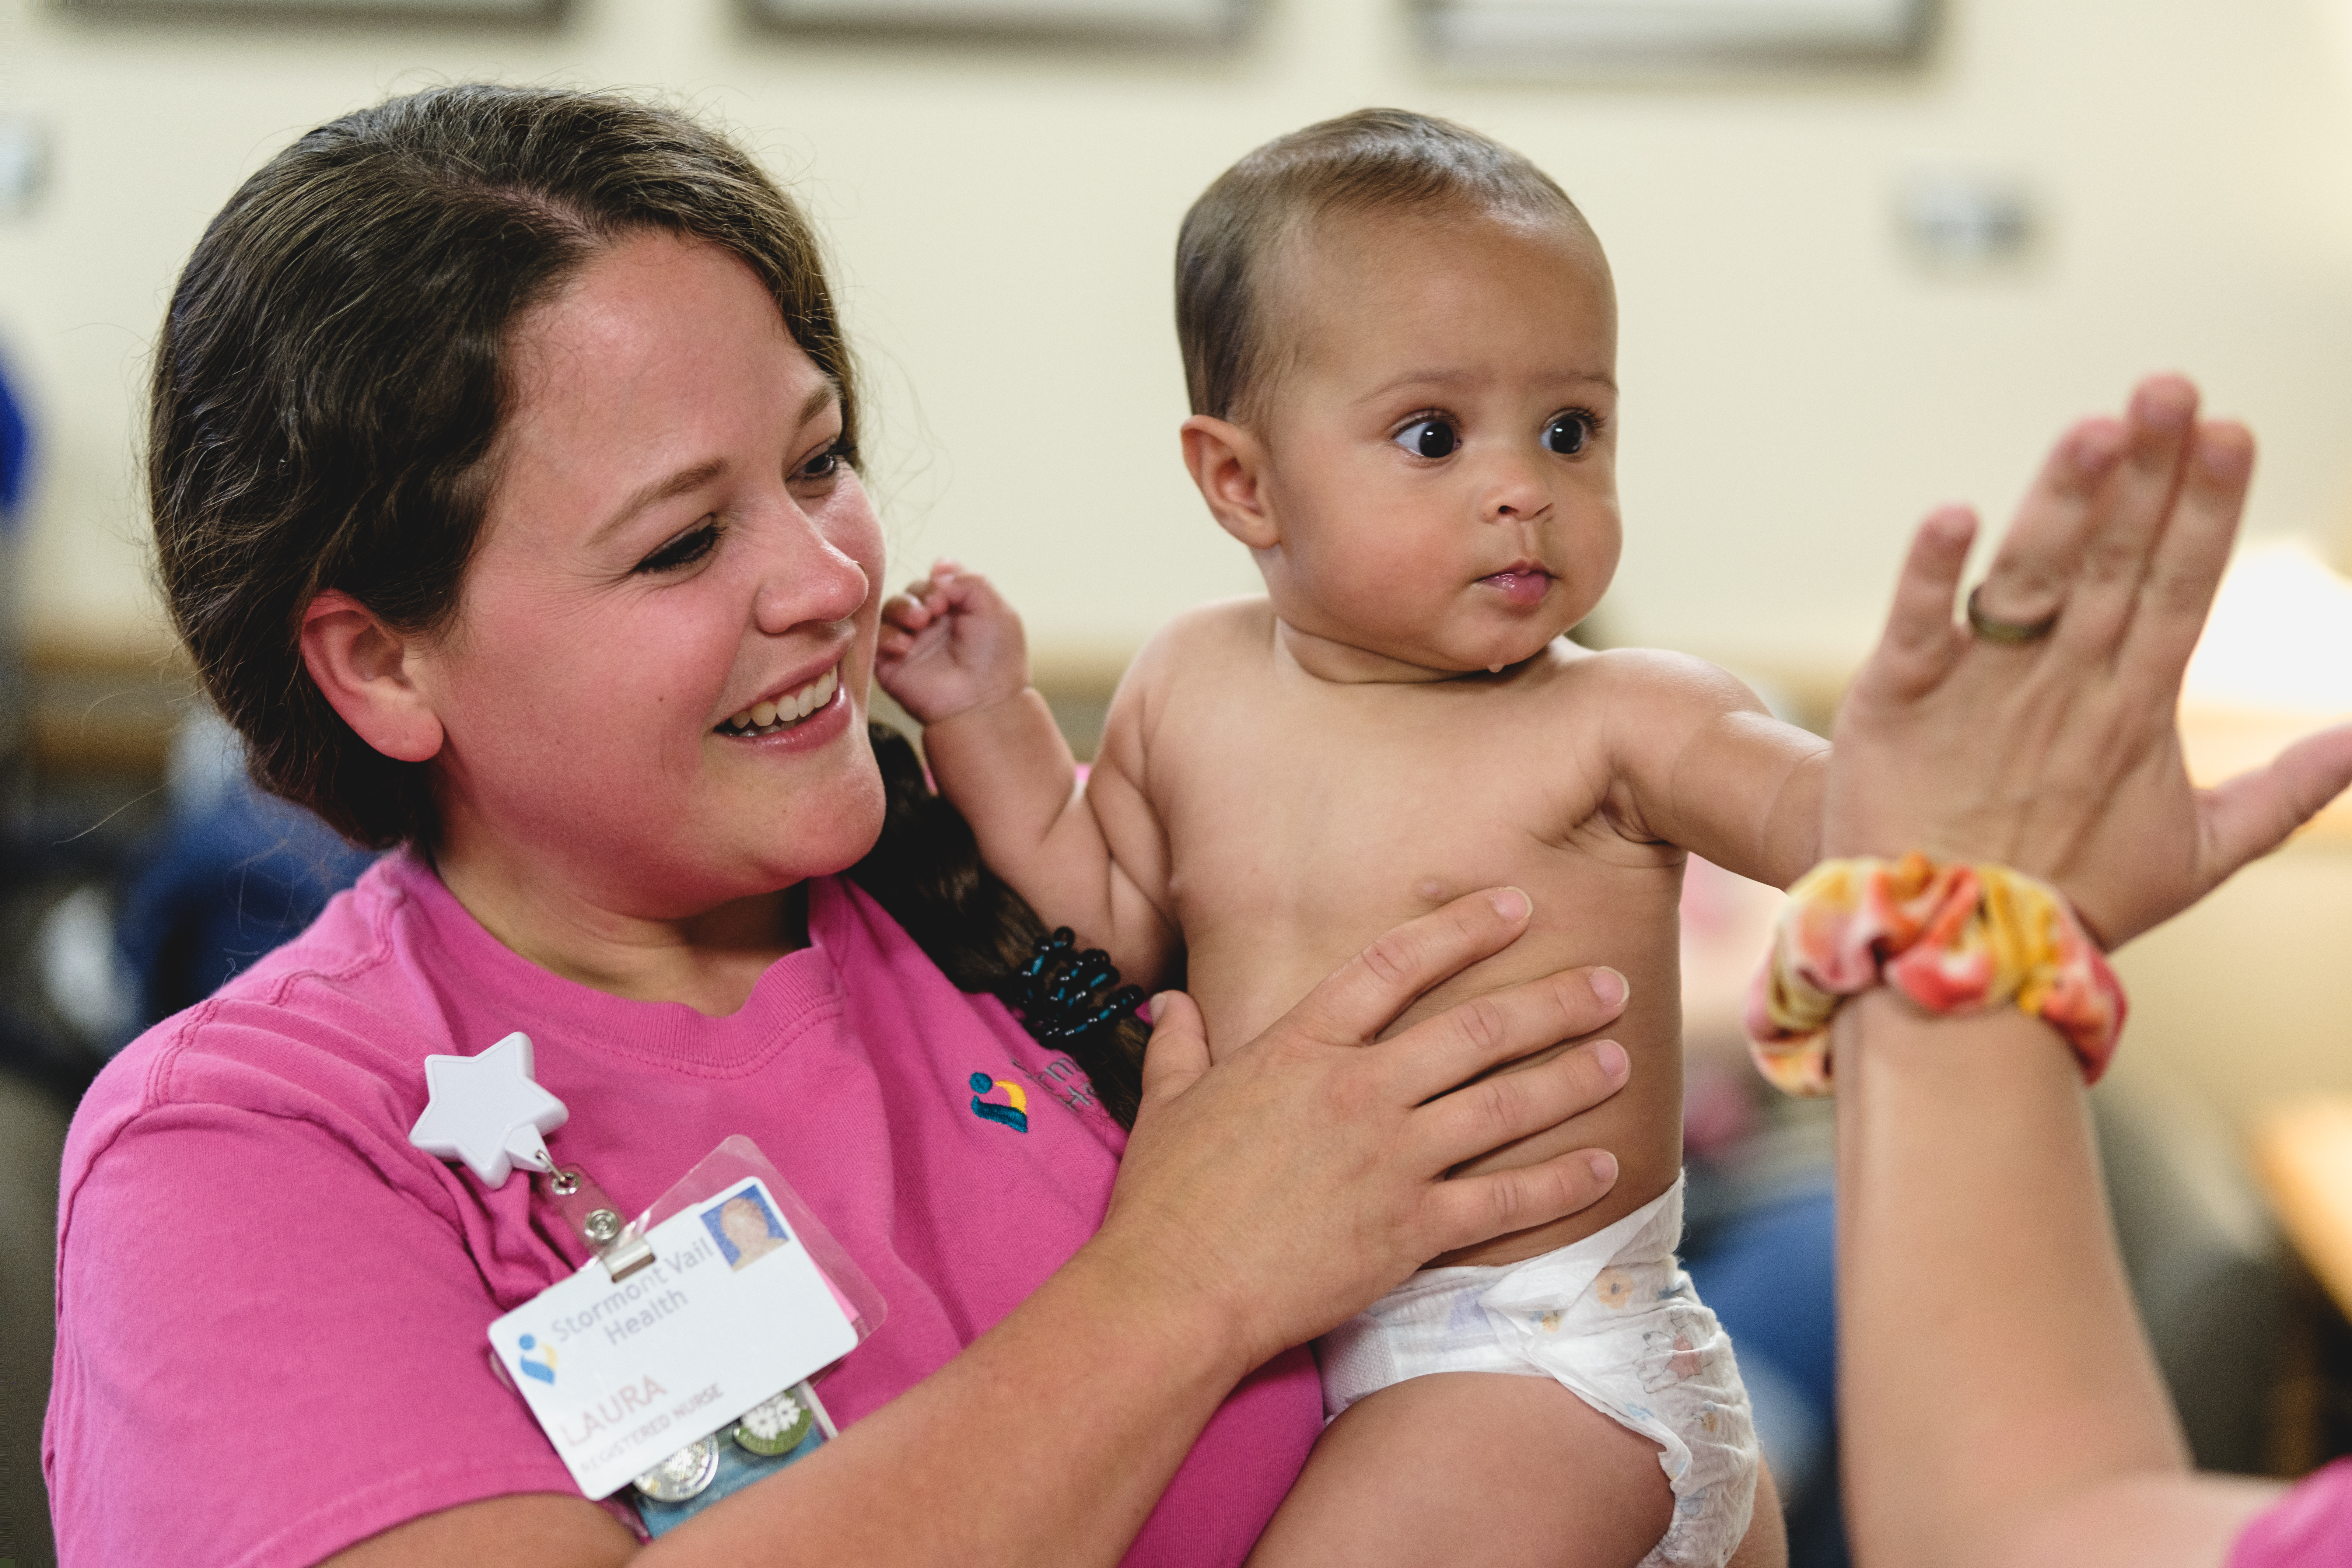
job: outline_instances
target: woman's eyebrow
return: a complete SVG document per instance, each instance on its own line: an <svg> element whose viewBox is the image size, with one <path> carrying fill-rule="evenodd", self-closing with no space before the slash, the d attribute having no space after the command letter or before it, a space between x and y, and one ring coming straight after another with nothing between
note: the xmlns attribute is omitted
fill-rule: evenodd
<svg viewBox="0 0 2352 1568"><path fill-rule="evenodd" d="M826 376L803 401L799 411L798 424L803 427L815 420L831 406L840 401L839 386L831 376Z"/></svg>
<svg viewBox="0 0 2352 1568"><path fill-rule="evenodd" d="M603 542L605 537L647 508L704 486L725 472L727 465L725 458L712 458L645 485L630 495L592 534L588 542L593 546Z"/></svg>
<svg viewBox="0 0 2352 1568"><path fill-rule="evenodd" d="M622 502L591 535L589 543L593 546L647 508L700 488L724 474L728 466L725 458L711 458L641 487ZM839 390L829 376L813 390L799 407L797 423L803 427L839 402Z"/></svg>

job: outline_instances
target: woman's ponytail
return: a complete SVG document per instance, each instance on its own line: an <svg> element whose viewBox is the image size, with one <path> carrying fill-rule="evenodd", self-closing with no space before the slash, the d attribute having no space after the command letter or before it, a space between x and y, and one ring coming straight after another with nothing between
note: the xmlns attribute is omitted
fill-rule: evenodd
<svg viewBox="0 0 2352 1568"><path fill-rule="evenodd" d="M1141 1060L1149 1029L1133 1010L1138 994L1119 987L1118 974L1097 955L1074 952L1066 939L1059 946L1026 902L982 863L972 831L952 805L933 791L910 742L890 726L873 722L868 731L886 790L886 816L879 840L848 874L886 910L961 990L995 994L1018 1013L1032 1034L1066 1053L1090 1077L1094 1094L1119 1125L1131 1128L1139 1100Z"/></svg>

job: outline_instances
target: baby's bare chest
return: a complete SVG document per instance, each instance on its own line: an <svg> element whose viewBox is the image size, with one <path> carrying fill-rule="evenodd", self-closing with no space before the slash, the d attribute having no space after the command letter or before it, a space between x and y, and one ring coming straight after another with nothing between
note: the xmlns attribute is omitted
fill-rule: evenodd
<svg viewBox="0 0 2352 1568"><path fill-rule="evenodd" d="M1530 735L1507 706L1492 703L1465 722L1449 713L1430 723L1376 707L1332 721L1292 712L1269 724L1227 721L1184 737L1181 766L1159 766L1168 735L1155 738L1150 795L1169 839L1170 892L1188 950L1188 985L1204 1009L1213 1047L1249 1039L1288 1009L1314 984L1385 931L1478 889L1512 885L1529 894L1537 912L1523 940L1433 992L1400 1022L1570 964L1608 963L1627 973L1643 1005L1624 1022L1639 1032L1673 1031L1672 1008L1650 1019L1654 1001L1673 995L1682 852L1626 837L1612 819L1607 762L1567 725Z"/></svg>

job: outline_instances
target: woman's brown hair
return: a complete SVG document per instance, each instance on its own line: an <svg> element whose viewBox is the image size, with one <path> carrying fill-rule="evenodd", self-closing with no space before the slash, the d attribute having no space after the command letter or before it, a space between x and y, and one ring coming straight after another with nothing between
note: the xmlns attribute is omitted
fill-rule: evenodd
<svg viewBox="0 0 2352 1568"><path fill-rule="evenodd" d="M298 647L300 616L319 592L340 589L399 630L431 633L449 624L493 483L492 444L514 395L505 368L513 325L621 237L660 229L718 244L742 259L769 289L795 342L840 389L845 449L855 461L858 386L812 227L786 195L739 147L685 116L614 94L472 84L432 89L355 112L311 131L252 174L206 228L172 294L152 374L148 473L159 570L171 615L215 706L244 738L253 778L366 847L433 844L436 819L427 766L384 757L345 725L310 678ZM881 751L890 803L880 844L853 873L962 988L1020 996L1029 951L1045 933L1033 911L980 864L968 827L929 791L903 740ZM1127 1016L1066 1041L1115 1115L1132 1119L1141 1032Z"/></svg>

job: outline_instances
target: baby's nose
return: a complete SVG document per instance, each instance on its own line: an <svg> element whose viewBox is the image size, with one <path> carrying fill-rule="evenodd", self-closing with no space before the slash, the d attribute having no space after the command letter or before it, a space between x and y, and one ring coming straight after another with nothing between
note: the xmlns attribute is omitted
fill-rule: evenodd
<svg viewBox="0 0 2352 1568"><path fill-rule="evenodd" d="M1528 455L1514 452L1497 455L1481 498L1480 512L1483 520L1489 522L1523 521L1547 510L1551 500L1540 463L1528 460Z"/></svg>

